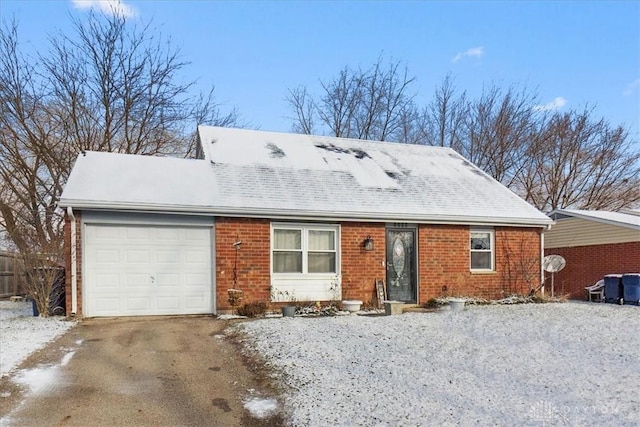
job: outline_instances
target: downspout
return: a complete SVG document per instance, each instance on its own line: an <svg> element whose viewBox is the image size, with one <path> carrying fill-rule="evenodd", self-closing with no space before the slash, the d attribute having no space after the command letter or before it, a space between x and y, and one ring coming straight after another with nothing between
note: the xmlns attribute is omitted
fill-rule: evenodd
<svg viewBox="0 0 640 427"><path fill-rule="evenodd" d="M71 292L72 296L71 309L71 315L76 315L77 311L77 259L76 228L76 219L74 215L72 207L68 206L67 209L67 214L70 219L70 239L71 273Z"/></svg>
<svg viewBox="0 0 640 427"><path fill-rule="evenodd" d="M541 229L540 238L540 261L541 283L541 293L544 297L545 291L545 272L543 267L544 265L544 258L545 254L544 243L544 232L551 229L551 225L547 225L545 231L545 228Z"/></svg>

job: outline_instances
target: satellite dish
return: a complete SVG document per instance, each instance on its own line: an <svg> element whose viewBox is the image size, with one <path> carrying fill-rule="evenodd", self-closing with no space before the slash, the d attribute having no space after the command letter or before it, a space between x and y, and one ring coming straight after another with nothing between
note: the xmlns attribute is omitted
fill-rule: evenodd
<svg viewBox="0 0 640 427"><path fill-rule="evenodd" d="M548 255L543 258L543 269L547 272L555 273L561 271L566 265L566 260L562 256L558 255Z"/></svg>
<svg viewBox="0 0 640 427"><path fill-rule="evenodd" d="M562 256L558 255L548 255L543 258L543 267L544 271L551 273L551 296L554 297L554 273L561 271L566 265L566 260Z"/></svg>

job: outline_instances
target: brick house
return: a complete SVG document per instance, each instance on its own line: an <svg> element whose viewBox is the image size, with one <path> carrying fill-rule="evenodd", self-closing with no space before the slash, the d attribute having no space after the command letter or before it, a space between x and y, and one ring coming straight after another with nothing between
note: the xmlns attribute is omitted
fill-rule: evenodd
<svg viewBox="0 0 640 427"><path fill-rule="evenodd" d="M494 298L538 288L541 278L542 233L553 221L449 148L200 126L196 159L183 159L91 152L79 155L59 203L66 210L67 266L67 311L79 316L149 315L219 313L230 309L227 292L234 287L243 291L245 301L257 300L279 304L289 301L321 301L359 299L366 303L375 301L375 280L384 280L388 299L418 304L441 295L472 295Z"/></svg>
<svg viewBox="0 0 640 427"><path fill-rule="evenodd" d="M545 255L559 254L566 259L566 268L555 274L554 283L557 294L567 295L575 299L586 299L585 287L595 283L607 274L620 274L640 272L640 211L628 210L619 212L578 210L555 210L548 215L557 223L544 236Z"/></svg>

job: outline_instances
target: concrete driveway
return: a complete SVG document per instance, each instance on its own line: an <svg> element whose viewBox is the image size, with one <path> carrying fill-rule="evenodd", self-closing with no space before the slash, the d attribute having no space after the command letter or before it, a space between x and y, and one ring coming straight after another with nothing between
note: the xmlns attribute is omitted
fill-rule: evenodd
<svg viewBox="0 0 640 427"><path fill-rule="evenodd" d="M223 331L229 322L204 317L169 317L84 320L59 339L27 360L21 367L23 386L5 378L0 384L1 402L0 414L10 425L25 426L274 426L285 424L280 409L265 418L258 418L246 409L243 401L254 398L260 408L266 399L278 397L260 362L240 353L233 339L224 336Z"/></svg>

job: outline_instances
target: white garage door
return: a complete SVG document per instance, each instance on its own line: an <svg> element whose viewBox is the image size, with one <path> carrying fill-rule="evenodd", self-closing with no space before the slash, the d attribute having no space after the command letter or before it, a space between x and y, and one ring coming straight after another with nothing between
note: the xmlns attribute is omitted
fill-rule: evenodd
<svg viewBox="0 0 640 427"><path fill-rule="evenodd" d="M211 269L211 227L197 227L87 224L85 230L84 250L83 313L86 317L105 316L165 315L178 314L201 314L213 312Z"/></svg>

